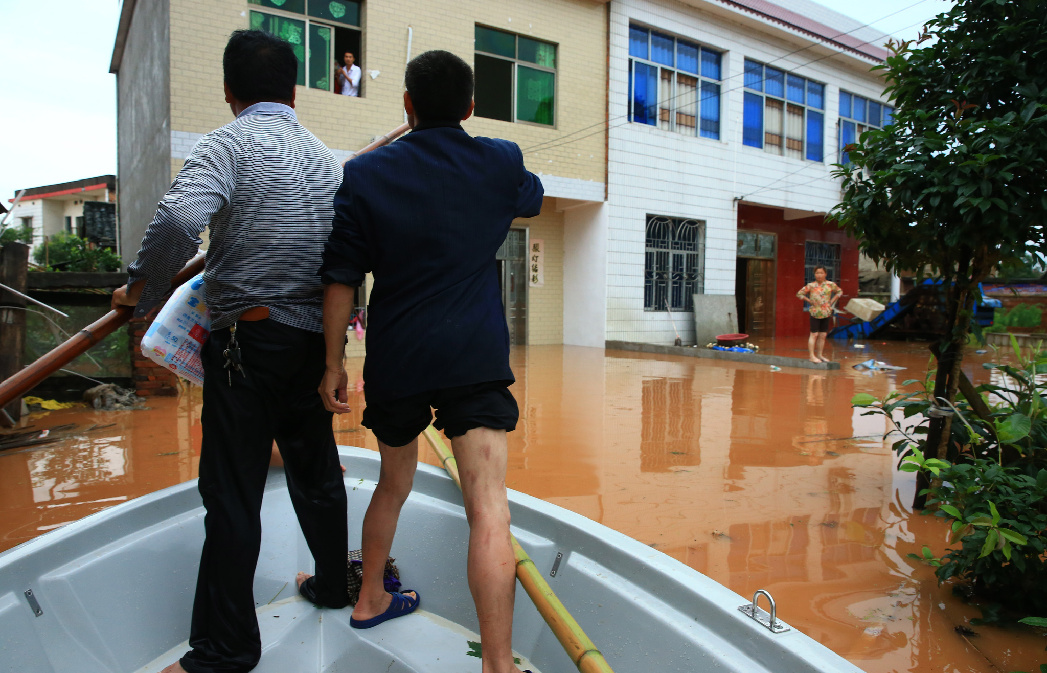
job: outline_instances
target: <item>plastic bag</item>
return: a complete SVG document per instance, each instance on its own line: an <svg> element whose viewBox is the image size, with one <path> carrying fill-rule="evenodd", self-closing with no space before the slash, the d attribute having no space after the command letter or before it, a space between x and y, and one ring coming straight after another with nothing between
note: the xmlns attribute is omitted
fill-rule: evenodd
<svg viewBox="0 0 1047 673"><path fill-rule="evenodd" d="M179 376L199 385L203 384L203 371L201 357L202 346L209 336L211 323L208 309L204 301L204 282L202 273L177 288L153 321L142 340L141 349L145 356L159 365L173 371Z"/></svg>

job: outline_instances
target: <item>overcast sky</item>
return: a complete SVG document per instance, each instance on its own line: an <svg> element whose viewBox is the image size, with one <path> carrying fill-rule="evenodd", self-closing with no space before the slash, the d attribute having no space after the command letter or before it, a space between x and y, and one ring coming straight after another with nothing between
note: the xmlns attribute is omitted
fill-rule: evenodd
<svg viewBox="0 0 1047 673"><path fill-rule="evenodd" d="M24 0L0 0L0 26L4 27L0 43L0 196L6 204L17 189L69 181L116 172L116 111L115 76L108 73L120 8L118 0L52 0L43 3ZM924 22L949 7L949 0L815 0L824 5L901 39L915 37ZM790 0L774 0L787 8Z"/></svg>

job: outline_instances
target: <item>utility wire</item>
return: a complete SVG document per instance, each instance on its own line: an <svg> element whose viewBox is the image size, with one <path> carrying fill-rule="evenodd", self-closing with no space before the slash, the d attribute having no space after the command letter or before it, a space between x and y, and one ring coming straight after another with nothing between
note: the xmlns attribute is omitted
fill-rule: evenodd
<svg viewBox="0 0 1047 673"><path fill-rule="evenodd" d="M606 121L601 121L581 128L548 141L544 141L523 149L523 153L531 153L548 149L552 149L590 137L601 132L605 129L616 128L622 124L615 123L624 120L628 120L630 113ZM930 0L919 0L915 3L846 32L825 39L832 40L871 26L878 22L919 5ZM764 65L771 65L798 53L817 46L825 46L819 42L815 42L787 53L775 59L765 62ZM792 69L801 68L844 53L851 49L843 49L812 60L798 64ZM723 96L736 90L746 88L744 84L721 91L719 95ZM661 102L674 102L678 98L694 94L691 92L678 94ZM744 70L721 80L721 84L745 74ZM593 129L598 130L570 140L565 140L572 136ZM905 30L925 23L923 20L900 29ZM865 41L860 45L867 45L872 41ZM765 77L760 81L766 81Z"/></svg>

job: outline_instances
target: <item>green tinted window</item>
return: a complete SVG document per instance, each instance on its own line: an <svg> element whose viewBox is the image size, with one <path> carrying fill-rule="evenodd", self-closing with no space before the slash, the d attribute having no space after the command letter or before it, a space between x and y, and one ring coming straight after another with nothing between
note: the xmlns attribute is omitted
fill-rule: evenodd
<svg viewBox="0 0 1047 673"><path fill-rule="evenodd" d="M354 26L360 26L361 3L353 0L309 0L308 12L310 16Z"/></svg>
<svg viewBox="0 0 1047 673"><path fill-rule="evenodd" d="M305 67L305 22L253 11L250 14L250 29L261 30L277 36L291 44L298 61L298 69L297 84L302 86L306 84ZM292 1L288 0L288 4Z"/></svg>
<svg viewBox="0 0 1047 673"><path fill-rule="evenodd" d="M519 64L517 71L517 120L550 125L554 125L554 111L555 79L553 73L535 69Z"/></svg>
<svg viewBox="0 0 1047 673"><path fill-rule="evenodd" d="M519 60L526 61L541 66L551 68L556 68L556 49L555 45L520 36L519 39Z"/></svg>
<svg viewBox="0 0 1047 673"><path fill-rule="evenodd" d="M309 87L331 91L330 75L332 71L333 61L331 46L332 28L310 24L309 29Z"/></svg>
<svg viewBox="0 0 1047 673"><path fill-rule="evenodd" d="M475 50L503 56L509 58L515 58L516 54L516 36L511 34L476 25L475 30Z"/></svg>
<svg viewBox="0 0 1047 673"><path fill-rule="evenodd" d="M289 12L303 14L305 13L305 0L248 0L248 4L277 9Z"/></svg>

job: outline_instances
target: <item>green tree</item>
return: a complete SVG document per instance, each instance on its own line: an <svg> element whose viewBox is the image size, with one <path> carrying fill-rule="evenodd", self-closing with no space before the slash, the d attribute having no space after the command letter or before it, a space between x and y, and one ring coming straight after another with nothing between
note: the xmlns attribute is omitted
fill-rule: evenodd
<svg viewBox="0 0 1047 673"><path fill-rule="evenodd" d="M1047 210L1047 67L1047 13L1042 0L958 0L952 8L927 24L919 41L889 45L890 53L881 69L886 77L886 94L897 108L892 125L865 133L848 149L849 161L834 173L843 181L843 200L830 214L857 240L864 253L890 270L932 268L943 280L948 329L934 350L939 362L934 390L935 400L955 400L960 380L960 367L979 284L995 266L1046 252L1044 221ZM926 455L946 459L952 418L946 413L935 418L928 431Z"/></svg>
<svg viewBox="0 0 1047 673"><path fill-rule="evenodd" d="M11 242L22 242L27 244L32 242L32 228L29 226L9 226L0 231L0 245Z"/></svg>
<svg viewBox="0 0 1047 673"><path fill-rule="evenodd" d="M52 271L89 272L106 272L119 271L122 265L120 258L112 250L91 245L87 240L72 234L60 233L53 236L43 245L37 246L34 250L34 259L37 264L45 265Z"/></svg>

